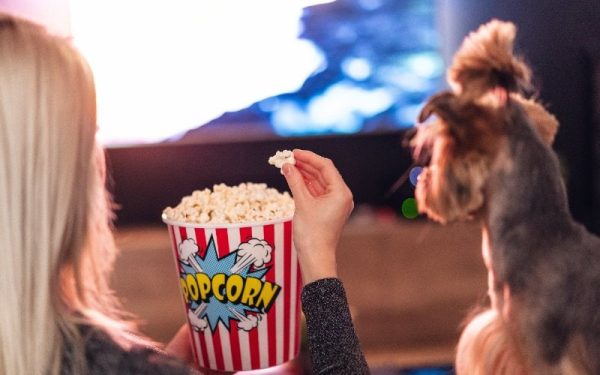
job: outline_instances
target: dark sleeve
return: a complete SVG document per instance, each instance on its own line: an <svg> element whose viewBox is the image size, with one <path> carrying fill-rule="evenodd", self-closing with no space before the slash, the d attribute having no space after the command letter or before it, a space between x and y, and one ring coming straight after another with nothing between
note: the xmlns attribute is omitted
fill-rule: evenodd
<svg viewBox="0 0 600 375"><path fill-rule="evenodd" d="M341 281L336 278L326 278L307 284L302 290L302 308L306 318L309 350L314 374L342 374L349 375L370 373L363 353L360 346L352 321L344 288Z"/></svg>
<svg viewBox="0 0 600 375"><path fill-rule="evenodd" d="M168 355L151 349L135 349L129 351L122 357L115 374L128 374L161 375L199 375L201 374L179 360Z"/></svg>
<svg viewBox="0 0 600 375"><path fill-rule="evenodd" d="M178 359L168 355L154 348L135 346L127 350L116 343L106 334L97 330L89 330L85 342L85 352L88 375L104 375L108 374L121 375L135 375L139 374L150 375L197 375L201 374ZM62 375L75 375L76 371L69 370L69 365L73 358L71 352L63 357L63 368Z"/></svg>

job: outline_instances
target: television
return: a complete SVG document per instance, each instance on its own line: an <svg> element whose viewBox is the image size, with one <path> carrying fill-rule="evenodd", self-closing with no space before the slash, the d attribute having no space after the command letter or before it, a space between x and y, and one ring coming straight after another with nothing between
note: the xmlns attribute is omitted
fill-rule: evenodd
<svg viewBox="0 0 600 375"><path fill-rule="evenodd" d="M411 158L403 143L404 133L412 127L425 100L444 85L444 66L440 25L440 2L433 0L306 0L290 1L270 0L203 2L175 0L168 4L138 0L120 1L55 0L68 7L70 37L89 62L95 75L98 97L99 138L106 148L111 178L109 184L119 208L118 224L159 222L163 207L177 204L183 196L218 183L264 182L280 190L288 190L283 177L266 160L278 150L298 148L308 149L333 159L353 192L356 205L366 204L408 217L415 217L412 186L409 177Z"/></svg>
<svg viewBox="0 0 600 375"><path fill-rule="evenodd" d="M424 101L443 86L445 69L442 56L437 2L433 0L394 1L390 0L337 0L333 1L312 1L302 7L295 20L295 39L303 47L280 50L278 45L260 46L261 40L244 40L245 44L255 43L258 47L229 46L232 36L225 36L221 45L215 42L218 48L245 48L246 59L236 62L245 70L247 61L255 58L267 65L273 60L277 63L267 71L256 69L257 77L244 78L230 71L238 66L228 61L220 62L221 57L216 51L206 56L223 66L224 72L210 71L221 80L221 85L210 86L214 91L197 94L195 106L202 106L205 98L212 96L225 98L222 108L233 107L180 131L167 134L163 140L124 145L108 140L107 151L113 178L115 199L120 206L119 223L157 222L164 206L177 204L179 199L195 190L221 183L232 185L247 181L262 182L281 190L287 190L284 178L266 161L276 150L299 148L309 149L333 159L354 194L355 202L413 219L416 215L410 178L397 185L398 179L408 175L411 165L410 153L403 145L404 133L411 128ZM276 68L283 60L300 65L289 69L292 82L274 86L271 93L259 86L251 99L240 109L238 99L228 101L227 90L253 90L254 86L271 85L273 76L279 82L289 74L287 66ZM275 32L276 27L287 28L292 19L283 25L277 24L268 32ZM218 27L221 31L233 26L227 23ZM252 9L247 8L245 16L252 19ZM236 29L233 34L238 35L247 31ZM177 97L175 92L162 93ZM165 125L172 122L166 117Z"/></svg>

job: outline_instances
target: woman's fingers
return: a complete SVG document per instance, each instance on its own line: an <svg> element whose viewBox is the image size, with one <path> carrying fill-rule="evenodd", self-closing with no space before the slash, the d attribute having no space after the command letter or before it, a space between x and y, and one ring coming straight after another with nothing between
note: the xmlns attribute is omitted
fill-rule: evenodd
<svg viewBox="0 0 600 375"><path fill-rule="evenodd" d="M303 203L309 198L308 193L313 197L320 197L330 193L340 196L349 190L343 179L335 166L331 160L320 156L311 151L295 149L294 154L296 161L295 167L289 164L283 166L283 172L292 193L296 200L302 200Z"/></svg>
<svg viewBox="0 0 600 375"><path fill-rule="evenodd" d="M324 188L331 186L337 188L341 186L344 188L345 184L339 172L331 160L318 155L310 151L305 150L295 149L294 152L294 156L296 160L296 165L299 170L301 170L304 175L313 177L314 179L319 181Z"/></svg>
<svg viewBox="0 0 600 375"><path fill-rule="evenodd" d="M306 173L303 169L297 168L303 178L306 185L310 192L314 195L319 195L323 194L327 192L327 186L320 178L309 173Z"/></svg>
<svg viewBox="0 0 600 375"><path fill-rule="evenodd" d="M322 186L319 182L313 179L307 179L303 180L305 181L307 188L311 194L315 197L317 197L322 196L322 195L327 193L327 192L326 188Z"/></svg>
<svg viewBox="0 0 600 375"><path fill-rule="evenodd" d="M323 188L327 188L327 183L321 172L319 171L313 166L309 164L301 162L297 162L296 166L300 172L301 172L305 179L310 180L314 180L320 184Z"/></svg>
<svg viewBox="0 0 600 375"><path fill-rule="evenodd" d="M299 200L304 201L308 194L312 194L306 182L302 175L296 167L289 163L285 163L282 167L282 171L285 178L293 196L295 200Z"/></svg>

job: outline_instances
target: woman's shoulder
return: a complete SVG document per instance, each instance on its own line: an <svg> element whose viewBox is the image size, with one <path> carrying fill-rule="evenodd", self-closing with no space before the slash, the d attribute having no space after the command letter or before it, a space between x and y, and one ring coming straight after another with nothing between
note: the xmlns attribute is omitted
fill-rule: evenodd
<svg viewBox="0 0 600 375"><path fill-rule="evenodd" d="M182 374L197 374L194 370L178 359L168 355L156 348L139 345L134 345L126 349L113 340L106 332L95 328L86 327L82 328L85 350L85 358L89 375L111 374L146 374L153 375L172 374L177 375ZM67 350L63 358L66 363L63 364L63 370L71 367L67 364L73 360L72 351ZM67 371L63 371L63 375L71 374Z"/></svg>

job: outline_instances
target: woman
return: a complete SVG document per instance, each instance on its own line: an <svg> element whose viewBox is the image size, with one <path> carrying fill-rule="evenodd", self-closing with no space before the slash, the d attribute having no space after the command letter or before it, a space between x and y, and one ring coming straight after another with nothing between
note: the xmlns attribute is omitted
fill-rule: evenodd
<svg viewBox="0 0 600 375"><path fill-rule="evenodd" d="M108 278L116 253L110 222L112 214L110 201L105 190L103 154L95 139L96 129L95 87L89 67L68 41L52 36L36 24L5 14L0 14L0 290L3 310L0 314L0 374L7 374L160 374L190 374L192 369L162 352L151 342L137 333L134 325L126 319L108 285ZM184 346L186 332L182 330L174 343L179 350Z"/></svg>

